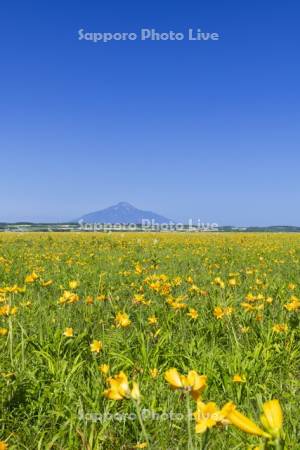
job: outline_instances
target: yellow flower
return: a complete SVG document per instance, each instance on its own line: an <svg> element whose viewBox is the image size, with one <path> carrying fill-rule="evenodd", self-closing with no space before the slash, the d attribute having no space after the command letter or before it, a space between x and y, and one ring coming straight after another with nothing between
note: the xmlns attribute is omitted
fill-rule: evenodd
<svg viewBox="0 0 300 450"><path fill-rule="evenodd" d="M172 389L181 389L190 392L193 398L196 400L198 399L203 391L206 387L207 377L204 375L200 375L194 370L189 371L187 375L180 375L176 368L171 368L165 372L165 380L171 385Z"/></svg>
<svg viewBox="0 0 300 450"><path fill-rule="evenodd" d="M110 366L107 364L102 364L99 366L99 370L105 375L109 372Z"/></svg>
<svg viewBox="0 0 300 450"><path fill-rule="evenodd" d="M73 337L73 328L69 327L70 328L66 328L63 334L64 336L69 337Z"/></svg>
<svg viewBox="0 0 300 450"><path fill-rule="evenodd" d="M165 379L174 389L179 388L183 388L182 379L181 381L181 376L178 372L176 368L171 368L165 372Z"/></svg>
<svg viewBox="0 0 300 450"><path fill-rule="evenodd" d="M41 286L43 287L47 287L53 284L53 281L51 280L47 280L49 281L41 281Z"/></svg>
<svg viewBox="0 0 300 450"><path fill-rule="evenodd" d="M213 314L218 320L223 318L225 316L230 316L232 313L233 312L233 308L231 307L227 307L223 308L219 306L218 306L214 308Z"/></svg>
<svg viewBox="0 0 300 450"><path fill-rule="evenodd" d="M140 274L141 274L143 270L142 266L138 263L137 265L136 263L135 269L135 273L139 275Z"/></svg>
<svg viewBox="0 0 300 450"><path fill-rule="evenodd" d="M7 450L8 448L8 444L6 442L2 441L0 441L0 450Z"/></svg>
<svg viewBox="0 0 300 450"><path fill-rule="evenodd" d="M132 447L135 449L143 449L148 447L146 446L148 446L146 442L142 442L144 443L138 443Z"/></svg>
<svg viewBox="0 0 300 450"><path fill-rule="evenodd" d="M86 297L85 302L87 305L93 304L94 302L93 296L90 295Z"/></svg>
<svg viewBox="0 0 300 450"><path fill-rule="evenodd" d="M237 285L237 282L235 278L230 278L228 282L229 286L234 287Z"/></svg>
<svg viewBox="0 0 300 450"><path fill-rule="evenodd" d="M223 407L224 414L231 424L235 426L245 432L249 434L255 435L259 436L270 437L270 435L266 433L260 428L252 421L241 413L236 410L236 406L232 403L228 403Z"/></svg>
<svg viewBox="0 0 300 450"><path fill-rule="evenodd" d="M250 331L250 327L248 326L249 327L245 327L241 326L240 329L243 334L245 334L249 332Z"/></svg>
<svg viewBox="0 0 300 450"><path fill-rule="evenodd" d="M140 393L138 384L134 381L132 385L132 389L130 389L128 379L125 373L122 371L113 377L108 377L107 381L110 387L104 391L103 395L108 398L112 400L118 400L127 399L131 398L135 400L140 400Z"/></svg>
<svg viewBox="0 0 300 450"><path fill-rule="evenodd" d="M74 280L73 280L69 282L69 288L74 290L75 289L79 286L79 282Z"/></svg>
<svg viewBox="0 0 300 450"><path fill-rule="evenodd" d="M97 340L93 340L93 341L90 345L91 352L98 353L101 351L103 346L101 341Z"/></svg>
<svg viewBox="0 0 300 450"><path fill-rule="evenodd" d="M284 307L289 311L298 311L296 310L300 309L300 301L296 296L292 296L291 299L290 303L285 304Z"/></svg>
<svg viewBox="0 0 300 450"><path fill-rule="evenodd" d="M257 300L257 297L252 294L253 293L248 293L245 298L246 301L249 302L253 302Z"/></svg>
<svg viewBox="0 0 300 450"><path fill-rule="evenodd" d="M32 283L38 279L38 275L33 271L30 275L27 275L25 279L25 283Z"/></svg>
<svg viewBox="0 0 300 450"><path fill-rule="evenodd" d="M296 286L294 283L289 283L288 285L288 289L292 291L295 290Z"/></svg>
<svg viewBox="0 0 300 450"><path fill-rule="evenodd" d="M156 316L152 315L153 316L149 316L147 320L149 321L147 322L151 325L154 325L158 323L158 320Z"/></svg>
<svg viewBox="0 0 300 450"><path fill-rule="evenodd" d="M196 320L198 318L198 314L197 310L193 308L189 308L189 312L187 314L191 319Z"/></svg>
<svg viewBox="0 0 300 450"><path fill-rule="evenodd" d="M283 415L281 407L279 402L276 398L263 404L263 410L264 414L261 417L261 421L264 426L273 436L278 437L282 428L283 420Z"/></svg>
<svg viewBox="0 0 300 450"><path fill-rule="evenodd" d="M63 295L60 297L58 303L61 304L71 304L75 303L79 301L79 296L76 294L72 292L68 291L64 291Z"/></svg>
<svg viewBox="0 0 300 450"><path fill-rule="evenodd" d="M155 379L158 376L159 372L157 368L152 368L154 369L150 369L150 376Z"/></svg>
<svg viewBox="0 0 300 450"><path fill-rule="evenodd" d="M7 316L7 317L11 315L16 315L17 311L17 307L12 307L9 305L5 305L1 307L0 308L0 316Z"/></svg>
<svg viewBox="0 0 300 450"><path fill-rule="evenodd" d="M144 294L134 294L133 303L135 304L139 304L148 305L152 302L146 300Z"/></svg>
<svg viewBox="0 0 300 450"><path fill-rule="evenodd" d="M169 300L167 301L168 303L173 309L178 310L187 308L187 305L185 303L176 301L172 301L172 302Z"/></svg>
<svg viewBox="0 0 300 450"><path fill-rule="evenodd" d="M176 286L180 286L182 283L182 278L178 276L174 278L173 281L173 285Z"/></svg>
<svg viewBox="0 0 300 450"><path fill-rule="evenodd" d="M279 333L283 333L288 331L288 325L286 324L275 324L272 329L274 332Z"/></svg>
<svg viewBox="0 0 300 450"><path fill-rule="evenodd" d="M116 314L115 321L117 327L127 327L131 324L131 320L129 318L128 314L120 312Z"/></svg>
<svg viewBox="0 0 300 450"><path fill-rule="evenodd" d="M243 375L235 374L237 375L234 375L232 379L234 381L232 382L241 383L245 383L246 381L246 377Z"/></svg>
<svg viewBox="0 0 300 450"><path fill-rule="evenodd" d="M110 377L107 381L110 385L109 389L105 390L103 394L106 397L112 400L121 400L125 398L129 398L130 396L130 391L128 381L128 379L125 373L121 371L121 372L114 377Z"/></svg>
<svg viewBox="0 0 300 450"><path fill-rule="evenodd" d="M224 314L224 312L222 308L220 307L215 307L214 310L213 314L218 320L223 318Z"/></svg>
<svg viewBox="0 0 300 450"><path fill-rule="evenodd" d="M30 301L26 301L28 302L22 302L21 301L20 306L25 307L31 307L32 306L32 302Z"/></svg>
<svg viewBox="0 0 300 450"><path fill-rule="evenodd" d="M246 302L242 302L241 305L246 311L251 311L255 309L254 306Z"/></svg>
<svg viewBox="0 0 300 450"><path fill-rule="evenodd" d="M224 313L226 316L230 316L232 314L233 310L233 308L231 307L227 307L225 308L224 309Z"/></svg>
<svg viewBox="0 0 300 450"><path fill-rule="evenodd" d="M8 333L8 329L4 328L1 327L0 330L0 336L6 336Z"/></svg>
<svg viewBox="0 0 300 450"><path fill-rule="evenodd" d="M140 394L139 385L135 382L133 382L132 385L131 394L131 398L132 398L137 401L139 400L141 396Z"/></svg>
<svg viewBox="0 0 300 450"><path fill-rule="evenodd" d="M193 284L189 289L189 292L193 293L191 294L196 294L200 292L201 290L197 285Z"/></svg>
<svg viewBox="0 0 300 450"><path fill-rule="evenodd" d="M224 281L219 277L216 277L213 282L216 286L218 286L222 289L224 289L225 285Z"/></svg>
<svg viewBox="0 0 300 450"><path fill-rule="evenodd" d="M199 400L197 402L197 410L193 413L196 423L195 429L196 433L204 433L208 429L214 426L218 423L227 424L226 419L226 414L224 414L223 410L220 411L217 406L215 402L210 402L206 404Z"/></svg>

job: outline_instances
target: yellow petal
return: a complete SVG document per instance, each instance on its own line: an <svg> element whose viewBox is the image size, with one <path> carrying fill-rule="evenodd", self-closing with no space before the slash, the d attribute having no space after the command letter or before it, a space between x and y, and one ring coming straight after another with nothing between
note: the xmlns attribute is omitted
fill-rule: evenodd
<svg viewBox="0 0 300 450"><path fill-rule="evenodd" d="M262 422L266 427L267 429L276 434L278 434L280 430L282 427L283 419L283 415L282 410L280 404L278 400L275 399L264 403L263 408L264 414L261 418Z"/></svg>
<svg viewBox="0 0 300 450"><path fill-rule="evenodd" d="M176 368L171 368L165 372L165 380L172 386L176 388L180 388L183 387L182 381L180 376Z"/></svg>
<svg viewBox="0 0 300 450"><path fill-rule="evenodd" d="M260 429L257 425L248 418L239 412L235 409L231 410L233 411L227 413L227 417L231 424L232 424L243 431L247 433L259 436L268 436L264 431Z"/></svg>
<svg viewBox="0 0 300 450"><path fill-rule="evenodd" d="M120 394L118 390L114 389L108 389L104 391L103 394L106 398L113 400L122 400L123 398L121 394Z"/></svg>
<svg viewBox="0 0 300 450"><path fill-rule="evenodd" d="M214 426L215 424L216 426L216 422L215 420L211 418L207 418L207 420L206 418L207 428L210 428Z"/></svg>
<svg viewBox="0 0 300 450"><path fill-rule="evenodd" d="M204 375L199 375L196 371L190 370L192 371L189 371L187 378L189 384L192 388L193 390L197 391L204 388L206 385L207 377Z"/></svg>
<svg viewBox="0 0 300 450"><path fill-rule="evenodd" d="M109 381L111 385L111 387L115 386L118 390L121 396L124 397L128 397L130 393L127 375L122 371L113 378L115 379L112 379Z"/></svg>
<svg viewBox="0 0 300 450"><path fill-rule="evenodd" d="M139 400L141 396L140 393L139 387L137 383L135 382L133 382L132 385L133 386L131 392L131 397L135 400Z"/></svg>
<svg viewBox="0 0 300 450"><path fill-rule="evenodd" d="M207 414L212 414L217 412L218 410L217 406L215 402L208 402L205 406L205 411L203 411Z"/></svg>
<svg viewBox="0 0 300 450"><path fill-rule="evenodd" d="M195 430L196 433L204 433L207 429L207 421L208 420L204 419L202 420L201 420L196 423Z"/></svg>

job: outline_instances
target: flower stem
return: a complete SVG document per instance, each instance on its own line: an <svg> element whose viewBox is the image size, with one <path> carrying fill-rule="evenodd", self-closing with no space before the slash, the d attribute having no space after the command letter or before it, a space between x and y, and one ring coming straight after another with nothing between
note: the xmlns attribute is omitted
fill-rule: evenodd
<svg viewBox="0 0 300 450"><path fill-rule="evenodd" d="M140 409L140 406L138 402L136 401L134 401L138 418L142 431L144 438L147 444L147 448L150 449L150 445L147 433L142 417Z"/></svg>
<svg viewBox="0 0 300 450"><path fill-rule="evenodd" d="M281 450L282 448L280 441L280 439L276 439L275 444L274 446L276 450Z"/></svg>
<svg viewBox="0 0 300 450"><path fill-rule="evenodd" d="M188 450L193 450L193 446L191 428L191 417L190 402L190 398L189 393L186 393L186 401L187 419L188 437Z"/></svg>
<svg viewBox="0 0 300 450"><path fill-rule="evenodd" d="M209 431L208 428L205 432L203 441L202 448L204 450L206 449L207 445Z"/></svg>

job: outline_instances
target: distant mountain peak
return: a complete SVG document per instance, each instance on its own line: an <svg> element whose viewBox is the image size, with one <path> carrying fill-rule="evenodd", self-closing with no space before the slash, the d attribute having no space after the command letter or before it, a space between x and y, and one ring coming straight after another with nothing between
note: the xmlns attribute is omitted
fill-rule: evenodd
<svg viewBox="0 0 300 450"><path fill-rule="evenodd" d="M167 223L171 221L167 218L151 211L147 211L141 210L135 207L126 201L122 201L108 208L98 211L86 214L79 218L78 221L86 223L101 224L141 224L145 221L152 221L157 224Z"/></svg>
<svg viewBox="0 0 300 450"><path fill-rule="evenodd" d="M124 201L117 203L116 205L112 206L113 208L117 209L121 208L120 209L124 208L123 209L131 210L136 208L135 207L129 203Z"/></svg>
<svg viewBox="0 0 300 450"><path fill-rule="evenodd" d="M123 201L118 203L114 206L124 207L128 207L133 208L135 207L131 204L125 201Z"/></svg>

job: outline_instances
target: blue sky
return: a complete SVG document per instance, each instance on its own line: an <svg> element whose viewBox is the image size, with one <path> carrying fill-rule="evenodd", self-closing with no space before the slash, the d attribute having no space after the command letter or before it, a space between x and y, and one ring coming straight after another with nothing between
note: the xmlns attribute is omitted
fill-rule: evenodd
<svg viewBox="0 0 300 450"><path fill-rule="evenodd" d="M176 220L184 221L191 218L222 224L251 225L285 224L300 225L299 193L300 139L300 109L299 18L300 6L298 1L215 0L193 1L80 1L12 1L1 4L0 139L1 163L0 190L0 221L37 220L68 220L121 201L127 201L142 209L150 209ZM162 33L171 30L185 33L190 28L219 33L221 37L218 42L162 41L93 43L77 40L80 28L95 32L138 32L142 28L154 28Z"/></svg>

